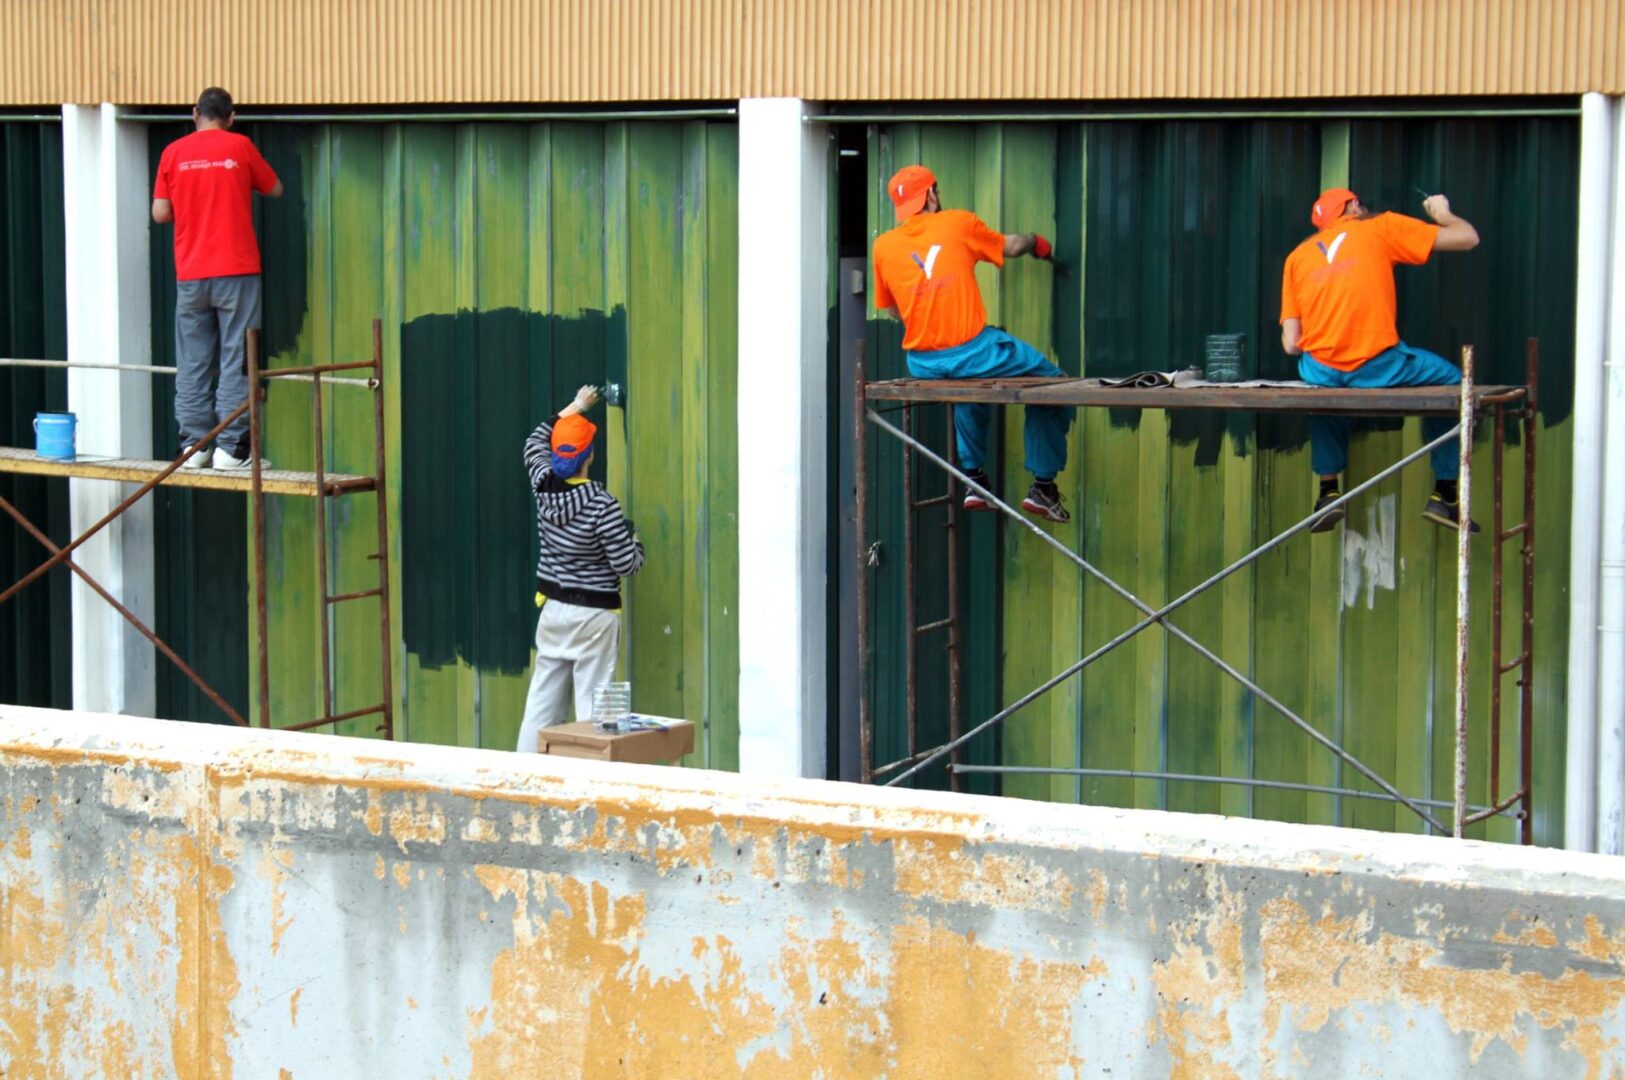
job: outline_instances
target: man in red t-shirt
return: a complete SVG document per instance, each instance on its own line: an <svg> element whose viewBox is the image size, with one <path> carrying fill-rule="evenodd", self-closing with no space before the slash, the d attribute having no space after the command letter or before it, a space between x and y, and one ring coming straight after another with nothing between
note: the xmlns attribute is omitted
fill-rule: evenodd
<svg viewBox="0 0 1625 1080"><path fill-rule="evenodd" d="M1052 256L1049 241L1036 234L1000 234L968 210L943 210L934 175L923 166L910 165L897 172L887 185L900 224L876 239L873 250L875 308L905 323L903 346L911 375L924 379L1040 376L1065 377L1065 373L1029 344L989 325L975 273L978 261L1003 267L1005 259L1029 254L1046 261ZM1024 436L1026 466L1035 479L1021 506L1026 512L1057 523L1071 520L1055 478L1066 465L1066 436L1076 411L1070 407L1026 406ZM954 406L959 465L980 488L992 490L984 469L991 409L986 403ZM968 490L963 503L965 510L988 510L990 505L978 491Z"/></svg>
<svg viewBox="0 0 1625 1080"><path fill-rule="evenodd" d="M213 86L202 93L193 112L196 131L168 145L162 155L155 180L152 218L158 224L173 222L177 288L176 313L176 414L182 451L191 448L248 398L245 352L246 332L261 325L261 259L252 222L252 194L280 197L283 185L249 138L228 131L234 120L233 100L225 90ZM243 469L250 463L246 413L224 429L217 441L217 452L201 448L185 465L190 468Z"/></svg>

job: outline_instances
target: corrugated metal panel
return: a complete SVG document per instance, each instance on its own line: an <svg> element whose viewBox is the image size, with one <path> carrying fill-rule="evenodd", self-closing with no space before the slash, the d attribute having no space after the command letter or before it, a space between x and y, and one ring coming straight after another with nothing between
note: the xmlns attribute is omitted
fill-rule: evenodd
<svg viewBox="0 0 1625 1080"><path fill-rule="evenodd" d="M433 5L375 0L27 0L0 6L0 102L52 104L62 101L185 102L210 82L225 82L243 101L311 104L350 103L695 100L791 95L820 100L1248 98L1619 92L1625 85L1619 0L1439 0L1425 4L1375 0L1092 0L865 0L635 0L598 4L509 0L455 0Z"/></svg>
<svg viewBox="0 0 1625 1080"><path fill-rule="evenodd" d="M390 395L388 440L398 633L406 654L397 668L407 738L511 749L522 713L534 627L535 520L519 449L531 429L588 382L619 381L628 387L628 408L601 416L604 445L594 469L621 496L647 547L648 567L629 588L624 652L637 709L706 722L695 760L724 769L737 764L737 567L706 553L732 549L735 524L736 130L726 123L270 125L251 132L283 179L289 195L262 204L266 346L273 365L368 356L372 317L384 318ZM273 687L284 722L319 714L313 508L284 498L268 505ZM377 700L377 617L364 601L339 609L334 636L340 711ZM268 454L281 464L308 468L313 452L309 386L277 385L268 404ZM370 462L372 426L366 395L340 387L327 392L329 468L361 471ZM370 496L336 501L335 592L362 587L373 548ZM208 509L177 515L180 536L232 535L242 554L242 506ZM214 588L236 590L230 634L246 622L242 563L205 571ZM202 625L198 605L176 594L175 617ZM155 339L171 334L172 295L155 317Z"/></svg>
<svg viewBox="0 0 1625 1080"><path fill-rule="evenodd" d="M66 359L65 268L61 130L55 124L5 123L0 117L0 357ZM57 569L0 607L0 702L66 708L71 706L71 637L68 570ZM67 408L66 373L39 369L0 368L0 445L33 447L32 420L37 411ZM0 475L0 493L61 545L68 543L70 526L67 481ZM44 561L49 553L8 518L0 515L0 588L5 588Z"/></svg>
<svg viewBox="0 0 1625 1080"><path fill-rule="evenodd" d="M1479 250L1401 271L1401 327L1410 342L1454 357L1466 341L1477 345L1481 379L1521 382L1524 336L1539 336L1543 347L1535 745L1537 839L1561 837L1572 333L1578 127L1572 120L1295 123L895 126L876 135L875 174L916 159L938 168L947 204L971 206L998 228L1055 232L1061 272L1023 261L981 277L993 320L1047 349L1067 370L1109 374L1200 363L1204 334L1246 332L1261 374L1296 377L1277 345L1280 269L1286 253L1307 233L1306 208L1324 181L1350 181L1376 206L1414 210L1413 185L1447 192L1485 238ZM1183 609L1173 620L1411 793L1450 797L1454 543L1419 517L1432 479L1416 468L1354 505L1343 536L1300 537ZM1065 480L1076 521L1056 532L1149 603L1165 602L1302 517L1314 498L1303 419L1082 410ZM1004 725L1005 763L1163 770L1353 786L1359 778L1187 648L1151 629ZM1137 620L1132 609L1054 554L1007 530L998 577L1004 626L990 652L1004 659L999 701L1011 701ZM1412 830L1410 812L1364 800L1191 784L1009 777L1006 794ZM884 563L877 575L875 714L882 748L898 746L901 637ZM1475 549L1473 800L1484 801L1487 768L1488 544ZM1354 440L1349 477L1370 475L1419 443L1418 423L1372 422ZM897 464L888 447L875 454L887 483L873 513L883 539L896 542ZM1019 412L1004 416L1002 490L1022 492ZM874 325L882 373L900 371L895 329ZM1487 521L1491 486L1484 444L1473 494ZM1520 512L1522 463L1508 456L1508 515ZM1507 592L1505 626L1514 636L1521 613L1515 587ZM1516 759L1508 723L1503 761L1511 780ZM871 223L889 227L889 207L872 206ZM941 573L927 550L921 580ZM1511 826L1498 822L1485 835L1507 839Z"/></svg>

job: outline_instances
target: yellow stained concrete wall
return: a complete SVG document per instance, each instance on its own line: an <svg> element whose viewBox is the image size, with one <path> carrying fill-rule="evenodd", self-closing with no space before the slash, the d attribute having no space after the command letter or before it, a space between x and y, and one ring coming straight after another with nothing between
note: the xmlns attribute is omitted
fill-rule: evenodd
<svg viewBox="0 0 1625 1080"><path fill-rule="evenodd" d="M1625 894L1618 860L1563 852L1162 813L1061 806L443 748L0 707L0 1074L8 1076L752 1076L812 1076L1617 1077L1625 1034Z"/></svg>
<svg viewBox="0 0 1625 1080"><path fill-rule="evenodd" d="M439 0L9 0L0 6L0 104L53 105L60 102L182 103L216 82L254 104L380 104L429 102L662 101L790 95L820 100L1228 98L1619 93L1625 86L1621 0L791 0Z"/></svg>

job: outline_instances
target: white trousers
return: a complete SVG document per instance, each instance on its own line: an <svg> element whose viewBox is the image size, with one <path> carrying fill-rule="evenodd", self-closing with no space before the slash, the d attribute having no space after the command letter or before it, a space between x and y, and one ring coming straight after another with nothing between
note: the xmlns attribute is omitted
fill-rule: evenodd
<svg viewBox="0 0 1625 1080"><path fill-rule="evenodd" d="M541 607L536 633L536 658L517 746L519 752L537 752L539 729L565 723L573 683L576 720L583 721L591 719L593 694L597 687L612 680L617 656L621 619L619 612L570 604L550 598Z"/></svg>

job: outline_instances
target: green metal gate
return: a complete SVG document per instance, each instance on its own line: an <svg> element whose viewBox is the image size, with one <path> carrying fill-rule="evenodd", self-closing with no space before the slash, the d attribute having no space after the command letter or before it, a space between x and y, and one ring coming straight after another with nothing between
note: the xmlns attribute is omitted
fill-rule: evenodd
<svg viewBox="0 0 1625 1080"><path fill-rule="evenodd" d="M733 560L708 556L735 547L736 131L731 122L645 121L264 124L249 130L289 190L283 200L261 200L267 362L280 366L370 356L370 320L382 316L388 377L388 458L397 631L398 730L414 740L511 749L521 717L534 631L535 517L519 450L528 432L588 381L626 386L627 409L597 413L604 444L593 469L621 497L647 548L648 566L629 586L623 652L639 711L692 718L702 726L694 762L727 769L737 765L737 570ZM268 506L271 679L279 716L319 716L312 507L274 498ZM231 662L247 663L246 521L241 503L196 503L175 513L161 544L167 565L216 538L225 546L219 568L190 562L191 579L171 584L159 632L195 640L209 624L225 625ZM334 657L339 712L376 700L376 618L361 602L335 612ZM312 459L310 388L275 386L267 408L267 454L281 467L308 468ZM370 549L368 496L335 502L334 593L362 587ZM372 453L367 402L327 390L329 469L361 468ZM174 299L155 290L155 346L165 356ZM155 281L171 281L167 229L155 234ZM153 131L152 160L178 132L168 128ZM159 411L172 403L172 381L160 378ZM173 454L172 420L156 449Z"/></svg>
<svg viewBox="0 0 1625 1080"><path fill-rule="evenodd" d="M0 357L66 360L66 297L61 126L35 121L8 121L0 114ZM60 708L72 707L69 570L58 568L0 608L0 702ZM33 447L32 419L37 412L67 409L66 374L60 370L0 367L0 446ZM61 545L69 541L68 481L8 474L0 477L0 493ZM7 518L0 517L0 575L8 586L42 562L48 552Z"/></svg>
<svg viewBox="0 0 1625 1080"><path fill-rule="evenodd" d="M882 183L899 166L918 161L936 170L945 205L972 208L997 228L1053 235L1061 269L1019 260L1003 270L978 269L992 321L1041 347L1068 371L1093 376L1200 365L1205 334L1246 333L1259 376L1297 377L1279 346L1280 271L1286 253L1309 232L1307 208L1323 185L1347 182L1374 206L1418 213L1413 186L1447 193L1484 237L1479 250L1400 271L1401 328L1408 341L1454 358L1464 342L1477 345L1480 381L1522 382L1523 338L1538 335L1542 350L1535 764L1537 838L1550 844L1561 832L1566 659L1570 438L1578 122L1555 119L1208 120L887 124L869 137L871 234L892 226ZM1354 505L1344 532L1298 539L1182 609L1178 623L1411 794L1449 797L1455 542L1419 517L1432 477L1414 469ZM1055 532L1111 576L1154 604L1169 599L1306 514L1314 496L1302 418L1081 409L1062 481L1075 521ZM1089 766L1244 777L1370 788L1189 649L1148 631L1006 722L1000 744L979 747L1010 765ZM986 717L1135 621L1137 613L1048 550L988 520L970 529L966 726ZM1409 830L1420 826L1405 810L1366 800L1202 784L1106 778L1005 776L1002 791L1020 796ZM901 756L901 557L874 569L876 763ZM1488 540L1475 558L1473 801L1484 801L1487 766ZM1353 442L1349 476L1360 478L1420 443L1416 422L1369 422ZM896 448L880 446L871 465L873 526L885 549L901 542ZM1024 491L1019 409L1003 417L1001 490ZM871 378L904 374L895 326L870 322ZM927 688L945 678L921 651L922 746L929 746ZM924 547L917 571L923 596L943 573L939 553ZM1515 729L1507 725L1502 763L1516 787ZM1504 626L1515 637L1522 606L1509 589ZM1522 459L1509 454L1508 491L1522 492ZM1477 474L1476 504L1488 507L1488 468ZM1479 834L1506 839L1512 826L1498 821ZM927 433L939 442L947 436L938 417Z"/></svg>

